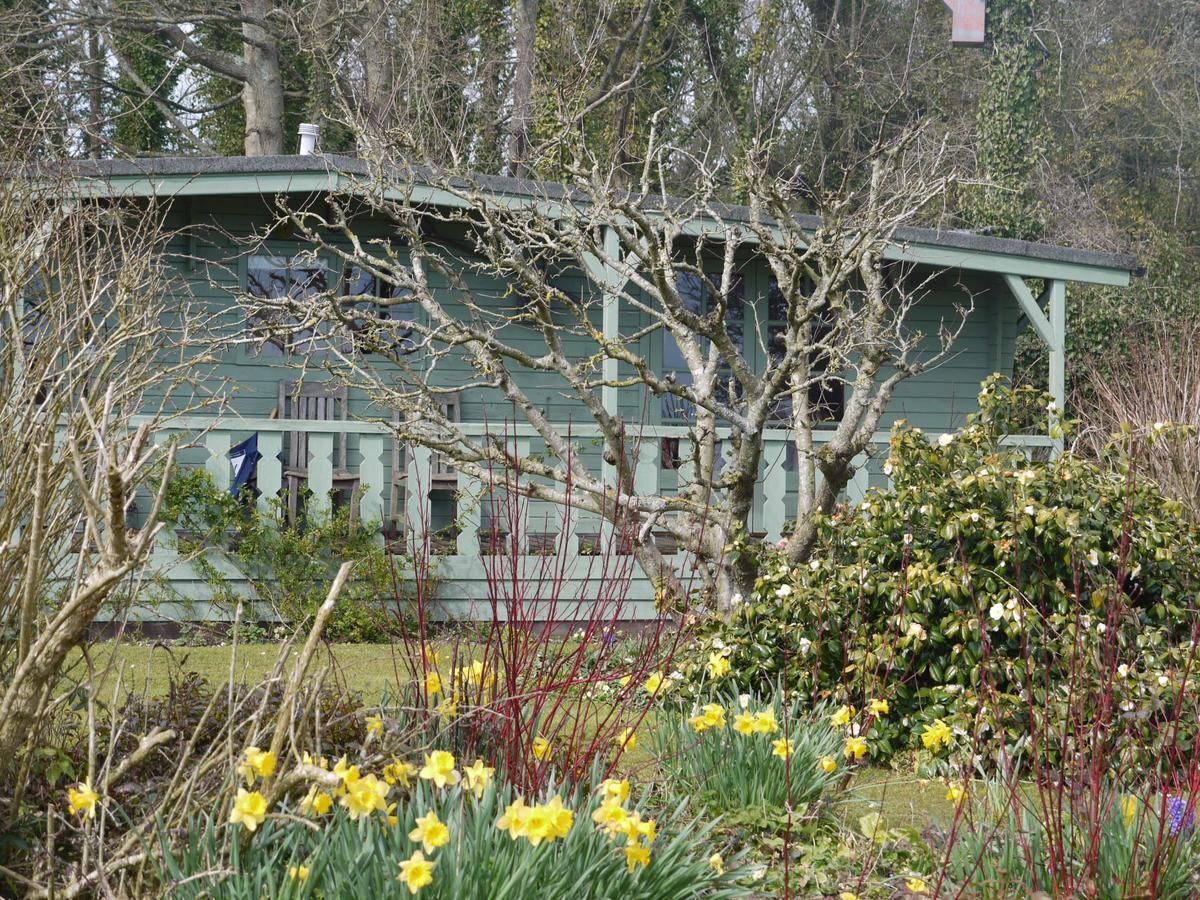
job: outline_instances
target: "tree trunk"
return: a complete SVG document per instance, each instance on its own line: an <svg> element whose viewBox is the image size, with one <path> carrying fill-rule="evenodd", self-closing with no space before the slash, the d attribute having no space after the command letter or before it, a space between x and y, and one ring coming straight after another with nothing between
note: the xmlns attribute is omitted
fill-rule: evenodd
<svg viewBox="0 0 1200 900"><path fill-rule="evenodd" d="M539 0L515 0L515 41L516 59L513 80L513 98L509 128L508 170L513 177L524 177L528 172L525 156L528 149L528 136L532 111L532 101L534 74L536 59L536 35Z"/></svg>
<svg viewBox="0 0 1200 900"><path fill-rule="evenodd" d="M250 156L277 155L284 153L283 119L284 115L284 90L278 43L264 26L272 7L272 0L242 0L242 10L246 17L242 27L244 40L243 51L247 74L242 93L245 116L245 155Z"/></svg>

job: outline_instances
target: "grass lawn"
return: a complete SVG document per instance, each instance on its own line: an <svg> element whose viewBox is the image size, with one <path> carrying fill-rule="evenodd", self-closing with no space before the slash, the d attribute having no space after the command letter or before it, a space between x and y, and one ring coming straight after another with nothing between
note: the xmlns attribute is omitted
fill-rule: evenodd
<svg viewBox="0 0 1200 900"><path fill-rule="evenodd" d="M104 642L92 645L88 651L96 671L104 673L103 683L111 689L120 674L123 691L162 695L168 690L171 675L192 672L204 676L214 687L228 683L230 674L231 646L192 646ZM328 667L332 670L326 678L338 678L352 690L361 691L367 702L377 701L388 686L407 676L392 645L334 644L319 648L310 666L310 675ZM233 669L235 681L248 683L260 680L270 673L276 662L280 647L277 643L263 644L239 644Z"/></svg>
<svg viewBox="0 0 1200 900"><path fill-rule="evenodd" d="M123 691L161 695L167 691L172 673L195 672L205 677L214 687L227 683L230 672L231 646L195 646L104 642L89 647L90 659L109 690L116 684L119 670ZM860 816L878 810L888 827L912 827L923 831L931 822L946 825L953 816L953 806L944 798L946 787L938 782L924 782L908 774L880 768L865 768L857 774L848 791L843 817L851 827ZM309 672L330 668L330 677L339 679L352 691L360 691L366 703L377 702L386 689L407 676L397 654L403 651L390 645L336 644L320 647ZM280 644L240 644L233 668L237 682L256 682L269 674L277 660ZM640 748L630 759L635 770L650 759Z"/></svg>

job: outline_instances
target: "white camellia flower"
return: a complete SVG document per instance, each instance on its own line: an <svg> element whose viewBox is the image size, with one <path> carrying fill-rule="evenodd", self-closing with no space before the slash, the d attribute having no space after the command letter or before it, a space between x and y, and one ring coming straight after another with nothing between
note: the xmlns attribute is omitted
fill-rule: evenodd
<svg viewBox="0 0 1200 900"><path fill-rule="evenodd" d="M730 602L732 606L737 606L741 605L744 601L743 595L739 593L735 593L731 598Z"/></svg>
<svg viewBox="0 0 1200 900"><path fill-rule="evenodd" d="M893 465L889 460L883 467L882 471L885 476L891 476L893 469Z"/></svg>
<svg viewBox="0 0 1200 900"><path fill-rule="evenodd" d="M938 439L938 445L942 447L947 447L953 442L954 436L949 433L942 433Z"/></svg>
<svg viewBox="0 0 1200 900"><path fill-rule="evenodd" d="M979 514L977 512L973 512L970 514L970 518L973 523L979 522L980 518Z"/></svg>
<svg viewBox="0 0 1200 900"><path fill-rule="evenodd" d="M1098 552L1095 548L1088 552L1087 558L1090 565L1094 566L1098 566L1100 562Z"/></svg>
<svg viewBox="0 0 1200 900"><path fill-rule="evenodd" d="M926 631L920 623L917 622L913 622L909 624L906 632L907 636L919 640L923 640L926 636Z"/></svg>
<svg viewBox="0 0 1200 900"><path fill-rule="evenodd" d="M799 642L800 650L802 654L807 655L811 646L811 640L805 637L802 637Z"/></svg>
<svg viewBox="0 0 1200 900"><path fill-rule="evenodd" d="M1005 613L1005 609L1003 605L997 602L992 605L989 611L990 618L997 621L1003 618Z"/></svg>
<svg viewBox="0 0 1200 900"><path fill-rule="evenodd" d="M817 571L820 567L820 562L817 558L810 561L809 566L812 571Z"/></svg>
<svg viewBox="0 0 1200 900"><path fill-rule="evenodd" d="M1035 515L1035 509L1034 505L1030 504L1025 506L1024 511L1027 515Z"/></svg>
<svg viewBox="0 0 1200 900"><path fill-rule="evenodd" d="M792 594L792 587L788 584L783 584L776 591L776 596L781 599L786 598Z"/></svg>
<svg viewBox="0 0 1200 900"><path fill-rule="evenodd" d="M1106 632L1107 628L1106 623L1100 623L1096 626L1098 633L1102 634Z"/></svg>
<svg viewBox="0 0 1200 900"><path fill-rule="evenodd" d="M1121 663L1117 668L1118 673L1120 677L1124 678L1128 677L1129 671L1129 667L1126 663Z"/></svg>
<svg viewBox="0 0 1200 900"><path fill-rule="evenodd" d="M1169 684L1169 679L1164 675L1158 677L1158 682L1160 686L1165 687Z"/></svg>

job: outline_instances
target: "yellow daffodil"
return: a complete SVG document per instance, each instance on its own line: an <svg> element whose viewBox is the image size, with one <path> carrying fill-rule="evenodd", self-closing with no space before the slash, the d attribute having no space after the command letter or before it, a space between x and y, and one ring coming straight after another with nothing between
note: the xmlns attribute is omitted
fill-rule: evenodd
<svg viewBox="0 0 1200 900"><path fill-rule="evenodd" d="M250 746L244 751L243 760L238 767L238 773L243 776L248 787L252 785L257 777L268 778L275 772L276 762L275 755L269 751L264 751L254 746Z"/></svg>
<svg viewBox="0 0 1200 900"><path fill-rule="evenodd" d="M951 739L952 733L950 727L940 718L927 726L921 736L922 743L926 749L932 752L936 752L948 745Z"/></svg>
<svg viewBox="0 0 1200 900"><path fill-rule="evenodd" d="M793 753L793 743L790 739L784 738L773 740L772 744L773 748L772 753L781 759L786 759Z"/></svg>
<svg viewBox="0 0 1200 900"><path fill-rule="evenodd" d="M303 814L318 817L328 814L332 809L333 801L330 794L321 790L314 784L309 790L302 802L301 809Z"/></svg>
<svg viewBox="0 0 1200 900"><path fill-rule="evenodd" d="M340 800L341 805L346 808L353 821L377 811L386 812L387 805L386 800L390 787L383 781L370 774L360 777Z"/></svg>
<svg viewBox="0 0 1200 900"><path fill-rule="evenodd" d="M843 891L839 893L839 900L859 900L857 893Z"/></svg>
<svg viewBox="0 0 1200 900"><path fill-rule="evenodd" d="M621 677L617 680L621 687L626 687L630 684L631 676L627 674Z"/></svg>
<svg viewBox="0 0 1200 900"><path fill-rule="evenodd" d="M435 707L435 711L441 721L448 722L452 720L457 716L458 706L458 696L452 697L447 696Z"/></svg>
<svg viewBox="0 0 1200 900"><path fill-rule="evenodd" d="M831 715L830 720L831 724L836 727L843 727L849 724L856 712L855 708L852 706L843 705Z"/></svg>
<svg viewBox="0 0 1200 900"><path fill-rule="evenodd" d="M342 790L350 789L361 777L358 765L349 765L347 759L344 755L334 766L332 773L342 781Z"/></svg>
<svg viewBox="0 0 1200 900"><path fill-rule="evenodd" d="M478 800L482 797L495 772L494 767L485 766L482 760L477 758L473 765L464 767L463 774L466 778L468 788L473 791Z"/></svg>
<svg viewBox="0 0 1200 900"><path fill-rule="evenodd" d="M461 775L455 768L455 759L452 753L441 750L437 750L425 755L425 764L419 773L420 779L432 781L438 788L444 788L448 785L458 784L461 779Z"/></svg>
<svg viewBox="0 0 1200 900"><path fill-rule="evenodd" d="M720 652L709 653L707 667L708 676L712 679L718 679L724 676L730 672L730 664L727 656Z"/></svg>
<svg viewBox="0 0 1200 900"><path fill-rule="evenodd" d="M593 822L608 833L610 837L624 833L629 814L619 799L613 797L604 800L592 815Z"/></svg>
<svg viewBox="0 0 1200 900"><path fill-rule="evenodd" d="M326 757L313 757L310 753L305 752L302 757L302 764L313 766L323 769L328 769L328 761Z"/></svg>
<svg viewBox="0 0 1200 900"><path fill-rule="evenodd" d="M949 786L945 799L951 802L957 804L965 797L965 789L959 784Z"/></svg>
<svg viewBox="0 0 1200 900"><path fill-rule="evenodd" d="M817 764L820 769L826 773L831 773L836 769L837 765L836 761L831 756L822 756L819 760Z"/></svg>
<svg viewBox="0 0 1200 900"><path fill-rule="evenodd" d="M543 841L553 841L556 835L550 811L541 805L528 808L524 813L522 824L522 835L535 847L539 846Z"/></svg>
<svg viewBox="0 0 1200 900"><path fill-rule="evenodd" d="M625 728L614 740L618 747L623 750L632 751L636 750L637 744L637 738L633 728Z"/></svg>
<svg viewBox="0 0 1200 900"><path fill-rule="evenodd" d="M597 790L602 796L605 801L616 798L618 802L622 803L629 797L630 787L628 780L621 779L621 780L608 778L604 780Z"/></svg>
<svg viewBox="0 0 1200 900"><path fill-rule="evenodd" d="M753 735L755 731L755 715L746 711L736 714L733 729L739 733L748 736Z"/></svg>
<svg viewBox="0 0 1200 900"><path fill-rule="evenodd" d="M857 736L853 736L846 740L844 748L844 757L859 760L867 754L868 746L865 740Z"/></svg>
<svg viewBox="0 0 1200 900"><path fill-rule="evenodd" d="M871 699L869 706L869 710L873 715L880 716L884 716L890 714L890 707L888 699Z"/></svg>
<svg viewBox="0 0 1200 900"><path fill-rule="evenodd" d="M754 718L754 729L757 734L772 734L779 730L774 709L767 709L757 713Z"/></svg>
<svg viewBox="0 0 1200 900"><path fill-rule="evenodd" d="M688 720L698 734L710 728L724 727L726 723L726 713L724 707L717 703L709 703L702 707L700 713Z"/></svg>
<svg viewBox="0 0 1200 900"><path fill-rule="evenodd" d="M537 736L533 741L531 750L534 757L539 760L546 760L550 758L552 754L552 748L549 741L543 737Z"/></svg>
<svg viewBox="0 0 1200 900"><path fill-rule="evenodd" d="M243 788L239 788L231 811L229 820L231 824L240 824L252 833L265 820L267 809L266 800L259 791L249 792Z"/></svg>
<svg viewBox="0 0 1200 900"><path fill-rule="evenodd" d="M632 841L627 844L624 851L626 862L628 872L633 873L639 866L645 868L650 863L650 851L648 846L636 841Z"/></svg>
<svg viewBox="0 0 1200 900"><path fill-rule="evenodd" d="M425 689L427 696L431 698L436 696L443 691L442 679L437 671L429 671L425 678Z"/></svg>
<svg viewBox="0 0 1200 900"><path fill-rule="evenodd" d="M718 875L722 875L725 873L724 860L720 853L714 853L709 858L708 862L711 869Z"/></svg>
<svg viewBox="0 0 1200 900"><path fill-rule="evenodd" d="M92 788L89 781L86 780L67 790L68 798L68 804L72 812L85 818L94 818L99 796Z"/></svg>
<svg viewBox="0 0 1200 900"><path fill-rule="evenodd" d="M416 827L408 835L410 841L421 843L423 850L427 853L431 853L436 849L446 845L450 839L449 829L445 823L441 822L435 810L431 810L425 815L416 819Z"/></svg>
<svg viewBox="0 0 1200 900"><path fill-rule="evenodd" d="M662 673L657 671L650 674L644 682L643 687L646 692L653 696L657 694L662 686L664 680Z"/></svg>
<svg viewBox="0 0 1200 900"><path fill-rule="evenodd" d="M914 877L906 880L905 885L909 892L915 894L929 894L929 889L927 884L923 879Z"/></svg>
<svg viewBox="0 0 1200 900"><path fill-rule="evenodd" d="M397 879L402 882L412 895L416 894L423 888L431 884L433 880L433 872L436 862L426 859L422 851L416 850L410 858L399 863L400 873Z"/></svg>
<svg viewBox="0 0 1200 900"><path fill-rule="evenodd" d="M384 767L383 774L385 781L390 785L400 784L405 788L409 787L412 778L416 776L418 771L414 765L394 758L392 763Z"/></svg>
<svg viewBox="0 0 1200 900"><path fill-rule="evenodd" d="M291 866L288 870L288 876L289 880L303 882L307 880L310 872L309 867L301 865L299 866Z"/></svg>
<svg viewBox="0 0 1200 900"><path fill-rule="evenodd" d="M498 829L507 831L511 839L516 840L524 834L524 828L525 816L529 809L525 804L522 798L519 797L508 805L503 815L497 820L496 825Z"/></svg>
<svg viewBox="0 0 1200 900"><path fill-rule="evenodd" d="M565 839L574 821L574 812L564 806L560 797L556 795L542 807L550 818L550 833L552 837Z"/></svg>
<svg viewBox="0 0 1200 900"><path fill-rule="evenodd" d="M377 737L382 736L384 729L383 717L373 715L367 717L366 722L368 736Z"/></svg>
<svg viewBox="0 0 1200 900"><path fill-rule="evenodd" d="M1135 797L1131 795L1126 795L1122 801L1121 808L1124 824L1127 828L1132 825L1137 813L1138 807L1137 801Z"/></svg>

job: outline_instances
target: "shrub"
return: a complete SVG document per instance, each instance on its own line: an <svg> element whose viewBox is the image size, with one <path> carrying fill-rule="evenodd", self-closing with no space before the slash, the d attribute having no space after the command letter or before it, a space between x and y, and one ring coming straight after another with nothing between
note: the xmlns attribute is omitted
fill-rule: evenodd
<svg viewBox="0 0 1200 900"><path fill-rule="evenodd" d="M1194 620L1193 590L1200 581L1200 540L1175 503L1137 475L1136 461L1114 444L1102 466L1066 452L1053 461L1032 461L1002 440L1035 409L1044 414L1048 397L1028 389L1008 390L995 379L985 382L979 397L980 410L959 433L931 441L915 427L896 426L886 467L895 483L890 490L871 490L861 504L822 520L817 547L808 562L798 563L773 550L742 546L737 552L759 553L760 574L754 593L729 616L708 620L694 673L717 643L728 651L734 679L743 686L773 685L780 677L811 701L832 697L861 707L872 697L886 698L892 711L871 750L877 756L915 745L928 722L944 717L971 730L984 682L996 699L987 727L1000 728L1010 744L1027 734L1026 705L1066 704L1063 662L1085 651L1103 673L1107 646L1124 661L1130 674L1113 701L1135 700L1149 732L1174 700L1186 654L1180 647Z"/></svg>
<svg viewBox="0 0 1200 900"><path fill-rule="evenodd" d="M394 595L392 564L373 524L351 521L348 509L337 510L325 519L310 519L301 526L289 523L280 504L274 502L270 513L264 513L253 503L217 488L208 473L198 468L178 472L169 483L162 520L174 529L181 553L188 555L205 579L215 601L231 608L244 598L264 604L287 621L299 625L307 621L319 605L338 565L350 559L357 563L325 631L330 639L358 642L387 642L395 630L383 602ZM250 591L245 595L228 579L225 566L233 566ZM392 613L403 614L399 604Z"/></svg>

